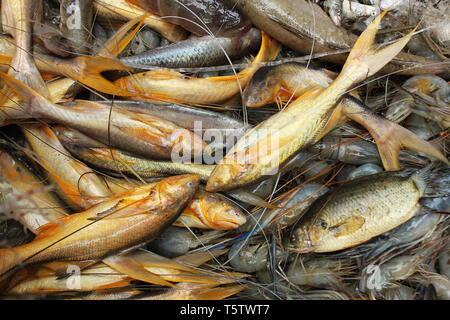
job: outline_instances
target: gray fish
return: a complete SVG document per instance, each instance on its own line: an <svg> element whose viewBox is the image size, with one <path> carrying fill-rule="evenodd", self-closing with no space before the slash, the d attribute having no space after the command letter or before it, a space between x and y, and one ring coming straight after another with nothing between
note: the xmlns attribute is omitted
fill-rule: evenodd
<svg viewBox="0 0 450 320"><path fill-rule="evenodd" d="M145 69L150 66L155 66L171 68L203 67L219 65L228 62L227 56L231 59L237 58L253 51L259 47L261 40L261 34L258 29L252 28L248 32L230 37L218 37L206 36L198 38L191 38L171 44L167 46L155 48L143 53L126 57L120 59L121 62L129 67L139 69Z"/></svg>

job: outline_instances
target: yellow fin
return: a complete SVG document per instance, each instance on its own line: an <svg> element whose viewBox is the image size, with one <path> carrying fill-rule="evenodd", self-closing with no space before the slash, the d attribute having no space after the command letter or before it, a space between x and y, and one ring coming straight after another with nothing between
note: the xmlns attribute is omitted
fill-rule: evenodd
<svg viewBox="0 0 450 320"><path fill-rule="evenodd" d="M141 16L129 21L120 28L104 45L102 49L98 52L97 56L107 56L105 57L111 56L115 57L121 53L134 37L141 27L145 19L150 15L145 14ZM127 32L138 22L138 26L133 30L127 34Z"/></svg>
<svg viewBox="0 0 450 320"><path fill-rule="evenodd" d="M399 53L410 40L418 26L405 36L396 42L379 50L374 50L373 45L378 28L383 17L389 9L387 9L372 21L365 31L360 35L349 54L340 74L337 79L342 78L350 78L354 84L355 83L359 82L370 76L374 75L377 72Z"/></svg>
<svg viewBox="0 0 450 320"><path fill-rule="evenodd" d="M190 297L193 300L221 300L231 296L243 290L246 287L242 285L234 285L232 286L220 287L194 290L191 292Z"/></svg>
<svg viewBox="0 0 450 320"><path fill-rule="evenodd" d="M48 224L43 225L37 229L37 235L34 240L38 240L42 239L46 237L52 236L61 231L63 226L70 220L74 218L73 214L67 216L63 217L55 221L47 223Z"/></svg>
<svg viewBox="0 0 450 320"><path fill-rule="evenodd" d="M331 226L330 229L332 230L336 237L339 237L347 235L354 232L360 228L365 222L364 218L360 216L353 215L340 224L339 224L335 226Z"/></svg>
<svg viewBox="0 0 450 320"><path fill-rule="evenodd" d="M147 270L138 263L132 259L127 255L116 255L103 259L103 262L112 268L134 279L139 280L150 283L161 285L163 286L176 287L176 285L165 280L162 277Z"/></svg>
<svg viewBox="0 0 450 320"><path fill-rule="evenodd" d="M180 263L190 265L199 266L203 264L212 259L222 255L228 251L228 249L220 249L216 250L208 250L191 253L189 253L185 255L177 257L172 260L174 260Z"/></svg>
<svg viewBox="0 0 450 320"><path fill-rule="evenodd" d="M166 80L179 79L183 79L187 80L191 78L175 71L163 70L153 70L146 73L147 77L151 80Z"/></svg>
<svg viewBox="0 0 450 320"><path fill-rule="evenodd" d="M446 157L435 147L412 132L399 125L373 113L356 100L352 98L347 98L342 101L342 111L346 116L364 126L369 132L376 142L378 149L384 168L389 171L395 171L400 169L399 160L399 150L406 148L423 153L433 158L440 160L448 165L449 163Z"/></svg>

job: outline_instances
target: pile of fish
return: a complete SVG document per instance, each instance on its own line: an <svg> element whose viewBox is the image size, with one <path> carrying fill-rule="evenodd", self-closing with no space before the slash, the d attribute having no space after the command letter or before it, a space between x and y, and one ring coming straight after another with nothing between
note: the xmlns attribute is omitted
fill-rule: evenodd
<svg viewBox="0 0 450 320"><path fill-rule="evenodd" d="M323 0L1 0L0 51L0 298L5 299L282 299L450 299L449 221L450 203L449 132L450 116L450 23L447 18L450 8L445 1Z"/></svg>

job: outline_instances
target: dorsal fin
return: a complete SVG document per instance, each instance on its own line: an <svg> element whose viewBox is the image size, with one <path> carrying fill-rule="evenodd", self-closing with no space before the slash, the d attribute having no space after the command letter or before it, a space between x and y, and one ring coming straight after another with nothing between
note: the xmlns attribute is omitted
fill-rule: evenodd
<svg viewBox="0 0 450 320"><path fill-rule="evenodd" d="M51 236L55 234L60 231L65 224L75 216L73 215L70 215L63 217L53 222L50 222L44 225L43 225L37 229L37 235L34 240L37 240L42 239L46 237Z"/></svg>

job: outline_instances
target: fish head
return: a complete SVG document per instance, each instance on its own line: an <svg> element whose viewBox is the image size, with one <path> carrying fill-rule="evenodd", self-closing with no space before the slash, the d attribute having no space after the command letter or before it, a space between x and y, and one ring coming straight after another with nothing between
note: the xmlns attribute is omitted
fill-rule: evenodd
<svg viewBox="0 0 450 320"><path fill-rule="evenodd" d="M73 131L69 129L69 128L62 125L54 125L52 128L58 139L64 143L73 143L76 139L76 137Z"/></svg>
<svg viewBox="0 0 450 320"><path fill-rule="evenodd" d="M243 214L239 207L238 207L231 202L224 198L216 194L208 192L204 192L200 199L200 205L203 215L207 220L209 225L215 229L222 230L226 230L235 229L242 225L246 222L246 218Z"/></svg>
<svg viewBox="0 0 450 320"><path fill-rule="evenodd" d="M285 242L285 246L288 250L300 253L308 253L314 251L315 245L317 238L317 234L311 230L309 226L303 225L305 226L300 226L296 228L291 232L286 234L284 241Z"/></svg>
<svg viewBox="0 0 450 320"><path fill-rule="evenodd" d="M210 192L225 191L235 189L240 187L244 180L243 178L248 170L249 164L231 158L226 156L222 159L220 163L216 165L210 176L207 181L206 190Z"/></svg>
<svg viewBox="0 0 450 320"><path fill-rule="evenodd" d="M281 81L270 73L271 69L270 67L261 67L253 76L251 80L244 90L243 95L243 103L248 107L260 107L272 103L276 100L278 94L281 88Z"/></svg>
<svg viewBox="0 0 450 320"><path fill-rule="evenodd" d="M161 180L158 184L158 190L160 195L164 195L164 199L159 199L164 202L166 205L177 204L181 201L186 202L186 203L191 200L198 188L200 183L200 176L193 174L182 175L172 176Z"/></svg>
<svg viewBox="0 0 450 320"><path fill-rule="evenodd" d="M198 36L207 35L210 31L217 36L227 34L232 34L250 28L250 23L246 18L236 7L232 0L219 1L209 0L192 0L188 1L158 0L137 0L138 5L149 12L168 18L170 22L181 25L182 27Z"/></svg>

